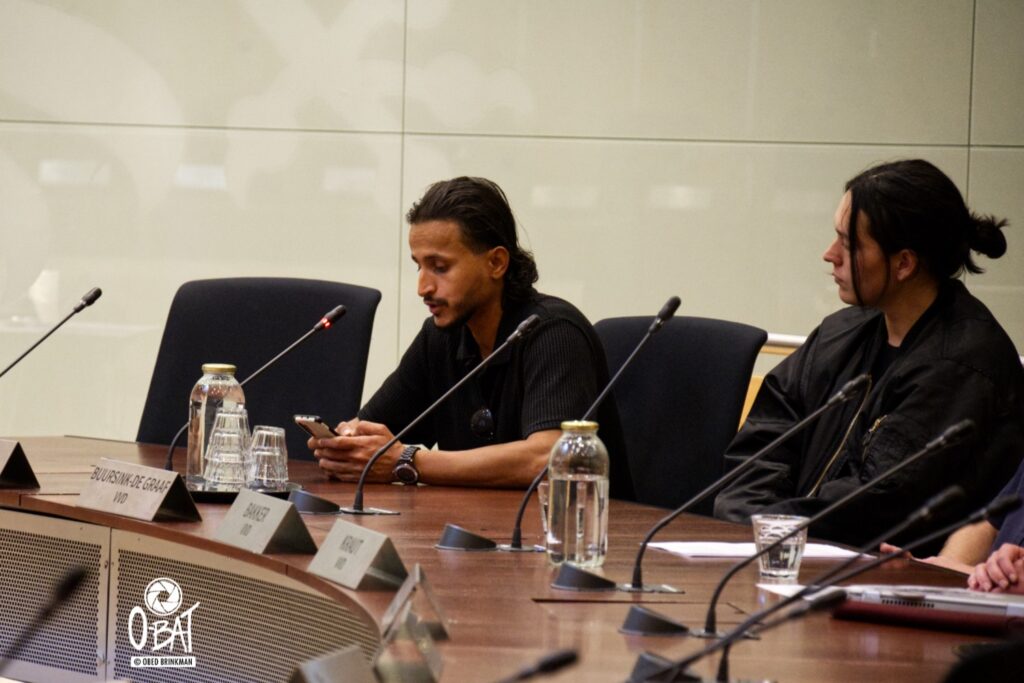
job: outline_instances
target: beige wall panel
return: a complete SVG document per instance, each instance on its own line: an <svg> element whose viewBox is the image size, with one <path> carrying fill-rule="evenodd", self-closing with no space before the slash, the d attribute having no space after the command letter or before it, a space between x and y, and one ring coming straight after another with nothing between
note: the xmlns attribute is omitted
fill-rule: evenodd
<svg viewBox="0 0 1024 683"><path fill-rule="evenodd" d="M986 269L986 274L968 277L968 285L990 308L1010 334L1020 354L1024 356L1024 190L1024 148L1008 149L974 148L970 156L971 172L969 203L973 211L1008 219L1010 224L1004 231L1008 244L1007 254L995 261L980 256L977 263Z"/></svg>
<svg viewBox="0 0 1024 683"><path fill-rule="evenodd" d="M409 3L406 127L411 131L654 138L940 144L966 144L970 86L972 3L966 0L777 0L770 2L568 0L507 2L503 0L434 0Z"/></svg>
<svg viewBox="0 0 1024 683"><path fill-rule="evenodd" d="M101 2L5 0L0 5L0 118L11 120L101 122L172 125L369 130L397 131L400 127L404 4L401 0L360 0L275 3L252 0L224 2L141 0L105 0Z"/></svg>
<svg viewBox="0 0 1024 683"><path fill-rule="evenodd" d="M656 313L668 295L677 294L683 299L682 314L736 319L772 330L806 335L823 316L841 306L822 254L833 237L833 215L847 179L874 162L911 155L923 155L939 165L963 187L966 174L966 152L958 149L841 146L540 140L428 136L410 138L406 145L404 207L417 198L430 181L462 174L484 175L498 182L507 192L528 243L535 251L541 276L540 289L572 300L593 320L611 316ZM408 343L427 313L415 296L415 271L403 241L401 343Z"/></svg>
<svg viewBox="0 0 1024 683"><path fill-rule="evenodd" d="M0 433L47 434L58 432L122 438L134 437L171 297L181 282L195 278L252 275L304 277L345 281L377 288L384 293L374 333L367 387L375 387L394 363L399 224L400 140L397 135L182 130L6 124L0 127L5 144L0 151L0 328L0 358L12 359L61 316L94 284L104 288L104 297L41 347L0 382ZM330 405L318 409L332 416Z"/></svg>
<svg viewBox="0 0 1024 683"><path fill-rule="evenodd" d="M121 438L134 436L168 305L177 286L186 279L239 275L282 275L344 280L382 289L366 385L367 394L378 387L427 314L418 298L401 216L431 181L465 173L487 175L505 186L541 268L541 289L573 299L591 318L655 313L670 293L682 296L684 313L738 319L782 333L804 334L840 304L821 258L844 180L873 162L907 155L931 158L969 192L975 209L1010 217L1009 253L968 284L994 311L1024 350L1022 202L1024 13L1018 0L686 0L305 0L298 2L167 0L3 0L0 4L0 366L13 359L93 285L103 286L105 296L0 382L0 434L74 433Z"/></svg>
<svg viewBox="0 0 1024 683"><path fill-rule="evenodd" d="M1024 145L1024 3L1019 0L978 0L976 16L971 143L983 145Z"/></svg>

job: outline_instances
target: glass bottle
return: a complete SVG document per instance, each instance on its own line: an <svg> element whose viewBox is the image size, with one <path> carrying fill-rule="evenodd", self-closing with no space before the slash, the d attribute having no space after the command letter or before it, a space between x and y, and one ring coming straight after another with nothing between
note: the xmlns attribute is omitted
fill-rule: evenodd
<svg viewBox="0 0 1024 683"><path fill-rule="evenodd" d="M589 421L566 421L561 424L562 434L552 449L549 462L549 492L547 550L549 561L556 565L566 562L579 567L594 568L603 565L607 552L608 504L609 482L609 458L606 448L597 435L598 423Z"/></svg>
<svg viewBox="0 0 1024 683"><path fill-rule="evenodd" d="M207 363L202 366L203 375L194 386L190 397L187 448L186 483L189 489L198 490L203 489L207 450L216 413L222 407L229 408L244 407L245 401L244 392L235 377L236 366L228 364Z"/></svg>

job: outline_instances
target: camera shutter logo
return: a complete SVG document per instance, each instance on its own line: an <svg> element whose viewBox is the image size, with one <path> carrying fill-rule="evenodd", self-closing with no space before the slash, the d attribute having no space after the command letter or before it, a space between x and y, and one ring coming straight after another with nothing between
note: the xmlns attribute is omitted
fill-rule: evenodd
<svg viewBox="0 0 1024 683"><path fill-rule="evenodd" d="M180 608L182 601L182 592L180 587L174 580L167 578L159 578L152 581L145 590L144 599L147 607L153 614L163 617L172 615Z"/></svg>

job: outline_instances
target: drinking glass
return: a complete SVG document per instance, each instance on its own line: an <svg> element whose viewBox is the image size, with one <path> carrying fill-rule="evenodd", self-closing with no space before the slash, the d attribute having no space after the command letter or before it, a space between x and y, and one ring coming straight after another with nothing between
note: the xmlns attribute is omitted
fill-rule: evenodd
<svg viewBox="0 0 1024 683"><path fill-rule="evenodd" d="M287 451L284 428L260 425L254 428L246 469L246 484L250 489L283 490L288 482Z"/></svg>
<svg viewBox="0 0 1024 683"><path fill-rule="evenodd" d="M247 412L244 407L221 408L216 414L206 455L206 462L204 474L205 489L215 491L237 491L246 483L245 460L250 444L250 437Z"/></svg>
<svg viewBox="0 0 1024 683"><path fill-rule="evenodd" d="M807 532L806 527L771 551L759 557L760 571L761 577L777 580L796 581L807 538ZM786 535L799 525L807 522L808 518L802 516L765 514L751 516L755 545L759 551Z"/></svg>

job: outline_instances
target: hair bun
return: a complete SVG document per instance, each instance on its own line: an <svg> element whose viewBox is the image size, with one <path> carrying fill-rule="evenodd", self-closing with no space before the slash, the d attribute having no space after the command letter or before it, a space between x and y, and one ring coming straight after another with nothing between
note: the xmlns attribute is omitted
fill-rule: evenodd
<svg viewBox="0 0 1024 683"><path fill-rule="evenodd" d="M1007 241L1001 229L1007 224L1007 219L998 219L990 215L978 216L972 214L968 240L971 249L994 259L1001 257L1005 254L1007 247Z"/></svg>

